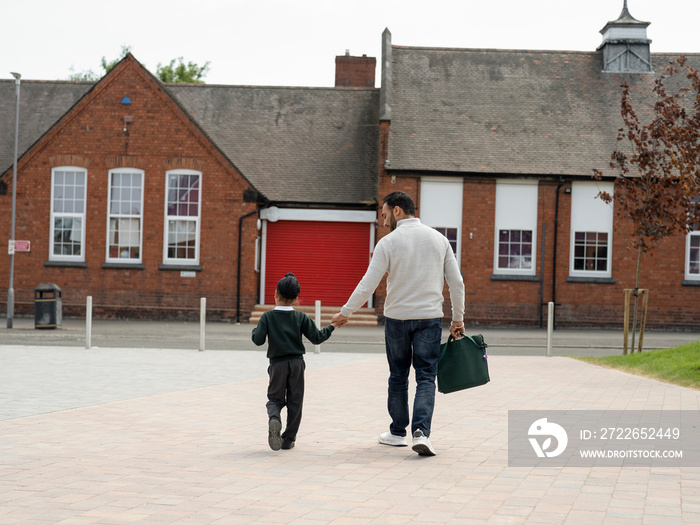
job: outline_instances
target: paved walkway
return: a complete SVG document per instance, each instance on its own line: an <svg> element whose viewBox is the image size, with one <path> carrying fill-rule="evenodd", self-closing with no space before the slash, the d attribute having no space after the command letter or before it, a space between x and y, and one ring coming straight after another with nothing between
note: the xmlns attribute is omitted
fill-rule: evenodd
<svg viewBox="0 0 700 525"><path fill-rule="evenodd" d="M229 333L229 351L124 346L85 349L83 344L63 345L8 342L10 332L0 330L0 524L123 524L134 523L203 524L274 523L299 524L504 523L583 524L700 524L700 467L612 467L516 468L507 466L508 410L700 409L700 392L593 366L565 357L544 357L540 343L536 355L517 354L518 340L527 345L526 333L541 342L542 332L522 332L491 349L491 384L438 397L431 439L439 454L432 458L419 457L409 449L377 445L376 436L386 429L386 359L378 353L378 331L339 332L330 340L345 341L347 351L322 347L321 354L307 353L307 388L302 427L294 450L272 452L267 445L265 405L266 363L263 351L242 347L247 325L238 339ZM601 335L591 331L585 341L602 341ZM172 340L175 330L168 330L160 341ZM572 349L584 346L572 335ZM119 328L128 340L138 335Z"/></svg>

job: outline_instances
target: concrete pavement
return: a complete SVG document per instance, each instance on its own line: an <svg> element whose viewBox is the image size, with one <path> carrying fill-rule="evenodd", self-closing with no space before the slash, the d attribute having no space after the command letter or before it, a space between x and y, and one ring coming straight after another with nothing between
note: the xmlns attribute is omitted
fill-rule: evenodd
<svg viewBox="0 0 700 525"><path fill-rule="evenodd" d="M264 405L267 380L264 350L249 343L250 325L207 324L207 348L226 350L198 352L198 324L100 321L93 326L93 349L84 349L84 322L68 320L61 331L35 331L30 321L16 320L13 330L0 329L0 524L125 524L129 523L216 524L260 523L315 524L483 523L608 524L700 524L700 467L608 467L508 468L508 410L700 410L700 392L560 357L566 353L619 353L621 334L591 331L555 331L555 357L544 357L544 330L469 330L484 333L489 343L491 382L484 386L447 395L438 394L431 440L439 455L432 458L419 457L409 449L377 445L377 434L387 429L386 400L387 365L383 356L381 329L343 328L322 346L320 355L307 350L307 388L302 425L295 449L273 452L268 448ZM700 339L698 332L647 333L647 348L674 345Z"/></svg>

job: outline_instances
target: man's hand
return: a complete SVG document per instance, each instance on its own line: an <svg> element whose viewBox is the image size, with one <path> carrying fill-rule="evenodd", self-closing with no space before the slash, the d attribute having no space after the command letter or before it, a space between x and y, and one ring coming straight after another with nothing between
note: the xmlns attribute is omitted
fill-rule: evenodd
<svg viewBox="0 0 700 525"><path fill-rule="evenodd" d="M454 321L451 324L449 331L453 338L453 339L457 339L461 338L465 331L463 322L458 323Z"/></svg>
<svg viewBox="0 0 700 525"><path fill-rule="evenodd" d="M340 312L336 314L332 317L331 324L332 325L337 328L342 326L346 324L348 321L348 317L343 316Z"/></svg>

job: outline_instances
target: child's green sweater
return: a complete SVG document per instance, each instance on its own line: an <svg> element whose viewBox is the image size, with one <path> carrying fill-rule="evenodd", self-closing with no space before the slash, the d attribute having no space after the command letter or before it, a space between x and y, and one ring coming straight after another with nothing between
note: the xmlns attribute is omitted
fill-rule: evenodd
<svg viewBox="0 0 700 525"><path fill-rule="evenodd" d="M252 332L252 340L256 345L262 346L268 338L268 346L267 355L271 363L293 358L302 359L305 352L302 335L306 337L312 344L320 344L330 337L334 329L332 325L319 330L311 318L305 313L294 310L290 307L279 307L263 313L257 325Z"/></svg>

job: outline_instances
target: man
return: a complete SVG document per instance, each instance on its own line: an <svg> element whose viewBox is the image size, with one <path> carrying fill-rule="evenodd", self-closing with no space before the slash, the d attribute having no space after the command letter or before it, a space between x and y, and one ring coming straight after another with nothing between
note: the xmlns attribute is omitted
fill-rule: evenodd
<svg viewBox="0 0 700 525"><path fill-rule="evenodd" d="M388 411L392 421L389 430L379 436L379 443L394 446L407 446L406 429L409 423L408 394L408 378L411 365L415 368L416 387L411 424L414 451L421 455L434 456L435 452L429 440L435 397L435 383L442 330L442 310L444 281L448 283L452 308L452 323L449 332L457 339L464 333L463 317L465 296L463 280L452 249L446 237L422 223L415 216L415 205L410 195L396 190L383 198L382 215L385 227L391 228L391 233L379 240L366 273L346 303L333 318L334 323L344 324L349 316L365 304L384 276L388 273L386 298L384 306L386 351L390 372L388 387Z"/></svg>

